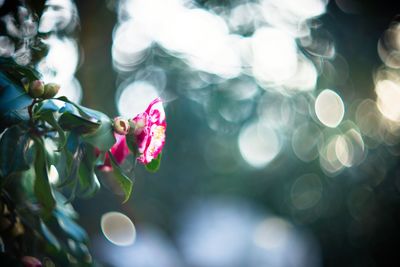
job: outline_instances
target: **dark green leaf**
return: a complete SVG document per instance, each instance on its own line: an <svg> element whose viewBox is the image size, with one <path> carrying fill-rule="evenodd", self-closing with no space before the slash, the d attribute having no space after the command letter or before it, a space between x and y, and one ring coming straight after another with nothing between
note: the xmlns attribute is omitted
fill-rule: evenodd
<svg viewBox="0 0 400 267"><path fill-rule="evenodd" d="M61 247L59 242L52 232L50 230L43 221L40 221L40 223L41 231L43 235L50 244L54 246L57 250L60 250Z"/></svg>
<svg viewBox="0 0 400 267"><path fill-rule="evenodd" d="M126 142L129 149L133 155L135 159L137 158L138 150L138 149L135 136L134 134L129 134L127 135L126 136Z"/></svg>
<svg viewBox="0 0 400 267"><path fill-rule="evenodd" d="M24 109L11 110L7 112L1 113L0 114L0 133L4 131L5 129L17 124L18 124L24 121L29 121L29 116L28 112L26 108L22 108Z"/></svg>
<svg viewBox="0 0 400 267"><path fill-rule="evenodd" d="M145 166L146 169L151 172L155 172L158 171L158 170L160 166L162 153L161 153L156 157L158 158L153 159L151 162L146 165Z"/></svg>
<svg viewBox="0 0 400 267"><path fill-rule="evenodd" d="M114 130L113 132L112 122L110 118L102 113L98 112L96 112L96 114L100 120L101 124L101 126L97 129L95 133L87 135L84 136L84 141L91 144L92 145L102 151L106 151L110 149L114 144L116 140L114 136Z"/></svg>
<svg viewBox="0 0 400 267"><path fill-rule="evenodd" d="M48 168L47 163L46 154L43 141L40 137L34 137L36 153L34 166L35 172L34 192L38 201L42 206L46 214L52 211L55 206L55 201L49 181L48 176Z"/></svg>
<svg viewBox="0 0 400 267"><path fill-rule="evenodd" d="M123 173L120 167L116 161L112 153L108 152L108 153L113 170L113 174L121 188L124 193L125 197L123 203L127 202L129 200L133 187L133 182L128 176Z"/></svg>
<svg viewBox="0 0 400 267"><path fill-rule="evenodd" d="M22 171L29 169L29 164L28 164L25 156L28 149L29 145L30 138L27 132L22 130L19 126L14 126L6 130L6 131L2 136L0 142L0 173L2 177L6 177L15 172Z"/></svg>
<svg viewBox="0 0 400 267"><path fill-rule="evenodd" d="M61 187L75 183L74 188L72 193L73 195L75 194L74 190L76 190L76 179L83 156L84 152L82 148L82 146L79 142L79 137L75 134L71 133L68 139L67 145L68 151L65 151L67 158L68 174L67 178L58 185L58 187Z"/></svg>
<svg viewBox="0 0 400 267"><path fill-rule="evenodd" d="M60 151L65 146L66 142L66 138L64 130L61 127L58 123L53 112L49 110L45 110L47 111L43 111L40 115L40 119L44 120L45 121L49 124L58 132L59 138L58 151Z"/></svg>
<svg viewBox="0 0 400 267"><path fill-rule="evenodd" d="M71 252L71 254L80 259L80 261L90 262L92 261L92 257L91 257L88 249L86 245L82 243L77 242L73 240L68 240L68 246Z"/></svg>
<svg viewBox="0 0 400 267"><path fill-rule="evenodd" d="M0 72L0 113L4 113L13 110L21 109L26 107L30 105L33 100L24 90L20 85L16 84L8 79L5 75Z"/></svg>
<svg viewBox="0 0 400 267"><path fill-rule="evenodd" d="M80 134L87 134L96 132L100 127L100 123L96 122L83 118L71 113L63 113L60 118L59 117L58 123L63 130L72 131L76 132Z"/></svg>
<svg viewBox="0 0 400 267"><path fill-rule="evenodd" d="M75 115L79 115L84 118L91 121L95 120L99 121L100 119L97 114L98 113L102 114L102 113L79 105L71 101L67 98L65 96L61 96L63 97L55 98L66 103L65 107L64 107L59 111L62 113L70 113ZM77 112L76 112L74 108L76 108Z"/></svg>
<svg viewBox="0 0 400 267"><path fill-rule="evenodd" d="M79 168L80 193L80 196L85 197L91 196L100 189L100 184L94 171L96 160L95 150L94 147L88 144L84 144L84 155Z"/></svg>
<svg viewBox="0 0 400 267"><path fill-rule="evenodd" d="M35 69L24 66L18 64L11 58L0 57L0 69L3 71L7 73L7 75L15 81L21 81L22 78L27 78L31 81L40 79L40 73L35 70Z"/></svg>
<svg viewBox="0 0 400 267"><path fill-rule="evenodd" d="M70 237L79 242L83 242L87 241L88 238L86 232L79 225L75 223L73 219L70 218L61 212L57 210L54 213L54 214L60 227L62 228L64 232L68 234Z"/></svg>

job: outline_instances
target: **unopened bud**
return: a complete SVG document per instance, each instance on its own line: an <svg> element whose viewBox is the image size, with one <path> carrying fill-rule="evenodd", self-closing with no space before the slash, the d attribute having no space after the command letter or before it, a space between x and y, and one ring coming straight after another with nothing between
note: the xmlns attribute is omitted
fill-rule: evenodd
<svg viewBox="0 0 400 267"><path fill-rule="evenodd" d="M29 86L29 93L32 97L37 98L41 98L43 95L45 90L44 86L44 82L40 80L35 80L31 82Z"/></svg>
<svg viewBox="0 0 400 267"><path fill-rule="evenodd" d="M55 83L49 83L44 86L44 91L43 98L47 99L49 98L53 98L58 92L61 86Z"/></svg>
<svg viewBox="0 0 400 267"><path fill-rule="evenodd" d="M130 124L129 124L128 120L118 117L114 119L114 131L119 134L124 135L128 134L130 128Z"/></svg>
<svg viewBox="0 0 400 267"><path fill-rule="evenodd" d="M146 117L144 116L137 116L137 117L131 120L130 120L134 135L138 135L142 132L146 125L147 121Z"/></svg>
<svg viewBox="0 0 400 267"><path fill-rule="evenodd" d="M22 263L24 267L42 267L42 263L36 258L31 256L24 256L22 259Z"/></svg>

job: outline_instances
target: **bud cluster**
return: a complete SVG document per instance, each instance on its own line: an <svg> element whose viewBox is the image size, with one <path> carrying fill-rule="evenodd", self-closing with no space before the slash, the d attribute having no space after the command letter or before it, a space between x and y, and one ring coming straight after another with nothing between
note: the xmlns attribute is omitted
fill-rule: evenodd
<svg viewBox="0 0 400 267"><path fill-rule="evenodd" d="M44 84L44 82L40 80L35 80L30 83L29 88L29 93L32 97L37 98L41 98L46 99L53 98L58 92L61 86L55 83L50 83Z"/></svg>

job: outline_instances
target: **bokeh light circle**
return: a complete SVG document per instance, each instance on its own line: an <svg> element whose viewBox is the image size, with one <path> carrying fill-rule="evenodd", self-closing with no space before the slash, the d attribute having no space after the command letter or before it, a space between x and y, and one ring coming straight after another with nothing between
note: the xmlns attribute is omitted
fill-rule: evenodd
<svg viewBox="0 0 400 267"><path fill-rule="evenodd" d="M144 111L151 102L153 100L159 96L158 91L152 84L146 81L135 81L135 82L128 84L125 88L122 84L122 91L117 98L117 105L119 113L123 116L128 118L132 118L136 115Z"/></svg>
<svg viewBox="0 0 400 267"><path fill-rule="evenodd" d="M277 135L273 129L266 127L261 126L258 122L254 122L250 124L243 127L239 135L239 148L242 156L247 163L256 168L261 168L265 166L273 160L277 156L281 149L281 145Z"/></svg>
<svg viewBox="0 0 400 267"><path fill-rule="evenodd" d="M316 99L315 104L315 112L320 122L326 126L333 128L337 127L343 119L345 110L344 108L344 104L340 96L335 92L329 89L326 89L321 92Z"/></svg>
<svg viewBox="0 0 400 267"><path fill-rule="evenodd" d="M105 237L112 243L118 246L128 246L133 244L136 238L136 231L135 227L130 218L123 214L118 212L109 212L104 214L101 218L101 229Z"/></svg>

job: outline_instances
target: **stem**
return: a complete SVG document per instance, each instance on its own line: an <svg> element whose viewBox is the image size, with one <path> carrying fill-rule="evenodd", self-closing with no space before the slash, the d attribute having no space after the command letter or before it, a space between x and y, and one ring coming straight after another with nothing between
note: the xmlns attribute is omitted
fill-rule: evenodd
<svg viewBox="0 0 400 267"><path fill-rule="evenodd" d="M33 124L34 121L33 120L33 106L37 103L36 99L33 99L32 103L29 107L28 105L28 111L30 120Z"/></svg>

